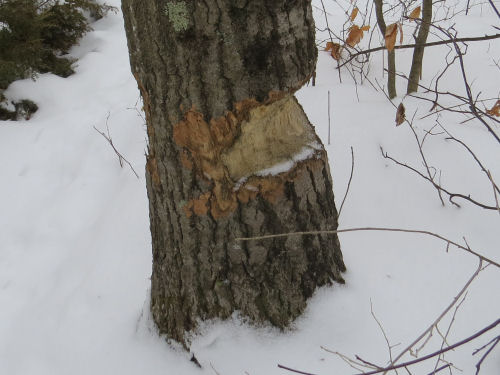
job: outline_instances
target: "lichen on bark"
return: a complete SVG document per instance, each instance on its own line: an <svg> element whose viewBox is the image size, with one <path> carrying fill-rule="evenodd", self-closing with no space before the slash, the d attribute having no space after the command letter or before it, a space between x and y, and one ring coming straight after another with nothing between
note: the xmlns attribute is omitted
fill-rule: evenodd
<svg viewBox="0 0 500 375"><path fill-rule="evenodd" d="M172 26L176 32L184 31L187 30L189 23L189 14L187 6L185 1L167 1L165 8L165 14L167 15L169 20L172 24Z"/></svg>

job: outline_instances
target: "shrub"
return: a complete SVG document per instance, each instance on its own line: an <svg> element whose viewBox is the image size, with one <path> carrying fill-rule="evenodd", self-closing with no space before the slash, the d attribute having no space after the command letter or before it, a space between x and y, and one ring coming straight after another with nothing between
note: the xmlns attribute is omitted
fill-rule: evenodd
<svg viewBox="0 0 500 375"><path fill-rule="evenodd" d="M99 19L114 7L98 4L93 0L0 0L0 106L3 98L1 94L13 80L28 78L35 78L36 74L50 72L66 78L73 73L72 65L74 60L64 56L73 45L77 44L80 38L91 29L89 25L89 17ZM0 119L5 118L0 111Z"/></svg>

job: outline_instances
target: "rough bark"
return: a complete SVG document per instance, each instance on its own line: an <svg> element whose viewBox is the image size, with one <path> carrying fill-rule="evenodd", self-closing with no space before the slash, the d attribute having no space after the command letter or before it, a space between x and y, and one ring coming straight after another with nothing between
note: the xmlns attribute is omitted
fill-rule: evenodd
<svg viewBox="0 0 500 375"><path fill-rule="evenodd" d="M257 0L151 1L123 0L122 5L133 73L143 96L149 140L146 174L150 209L153 255L151 311L160 332L186 345L185 332L194 329L200 319L225 318L237 311L254 321L267 321L282 328L302 312L308 299L317 287L335 281L342 282L341 272L345 270L337 236L309 236L272 240L236 243L234 237L309 230L333 229L337 227L337 218L326 152L293 93L309 79L314 69L317 53L314 40L314 27L309 0ZM272 176L266 170L277 165L283 167Z"/></svg>
<svg viewBox="0 0 500 375"><path fill-rule="evenodd" d="M410 73L407 88L407 94L418 91L418 85L422 75L423 57L426 43L432 20L432 0L423 0L422 13L422 19L417 37L415 41L416 46L414 49Z"/></svg>
<svg viewBox="0 0 500 375"><path fill-rule="evenodd" d="M390 99L391 99L397 96L396 85L395 49L392 50L387 52L388 60L388 79L387 83L388 89L388 95ZM386 29L386 24L384 19L383 10L383 0L375 0L374 2L376 11L376 15L377 23L381 32L383 37L385 37Z"/></svg>

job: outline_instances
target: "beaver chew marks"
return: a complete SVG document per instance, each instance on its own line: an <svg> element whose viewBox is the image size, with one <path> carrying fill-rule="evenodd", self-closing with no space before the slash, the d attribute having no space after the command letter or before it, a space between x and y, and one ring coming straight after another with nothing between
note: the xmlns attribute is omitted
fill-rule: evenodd
<svg viewBox="0 0 500 375"><path fill-rule="evenodd" d="M249 112L248 120L241 123L241 134L237 139L233 146L222 154L222 161L227 168L233 182L245 177L249 177L260 171L267 169L290 159L315 140L314 130L308 120L302 108L294 96L290 95L273 103L254 108Z"/></svg>
<svg viewBox="0 0 500 375"><path fill-rule="evenodd" d="M205 215L209 212L216 219L230 214L236 210L238 199L245 201L253 199L259 194L267 200L274 202L278 196L283 196L283 186L285 179L271 180L255 176L260 172L292 159L296 155L315 142L316 138L313 127L309 122L302 108L293 95L289 94L275 95L263 104L253 100L236 103L234 112L227 112L225 116L206 122L202 115L193 108L185 113L184 119L174 126L173 133L175 142L184 149L181 155L181 164L188 169L195 167L196 171L202 179L207 179L213 183L209 191L189 201L184 207L185 215ZM257 187L253 187L254 191L248 194L246 184L239 184L242 179L250 180L254 175L253 182ZM294 169L295 165L291 163L290 170ZM285 175L287 171L283 170L281 175Z"/></svg>

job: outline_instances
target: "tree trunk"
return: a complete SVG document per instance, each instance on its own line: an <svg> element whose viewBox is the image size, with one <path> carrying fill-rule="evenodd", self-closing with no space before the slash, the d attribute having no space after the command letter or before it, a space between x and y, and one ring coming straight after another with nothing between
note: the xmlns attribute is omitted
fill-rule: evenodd
<svg viewBox="0 0 500 375"><path fill-rule="evenodd" d="M343 282L341 272L345 270L337 236L313 235L237 243L234 238L295 231L336 229L337 218L326 152L293 93L309 79L314 69L317 54L314 36L314 27L309 0L259 0L151 1L123 0L122 4L129 47L131 66L143 98L149 141L146 171L153 253L151 304L152 315L161 332L187 346L185 332L194 329L199 319L228 318L235 310L254 321L268 321L279 327L284 327L302 312L308 299L317 287L336 281Z"/></svg>
<svg viewBox="0 0 500 375"><path fill-rule="evenodd" d="M387 84L388 88L388 95L390 99L392 99L397 96L396 85L395 49L392 50L387 52L388 60L388 80ZM374 3L375 3L376 15L377 23L382 34L382 37L385 38L386 28L386 24L384 19L383 10L383 0L375 0Z"/></svg>
<svg viewBox="0 0 500 375"><path fill-rule="evenodd" d="M432 0L423 0L422 15L422 19L417 37L415 42L417 46L414 49L410 73L407 88L407 95L418 90L419 81L422 75L422 70L424 50L432 20Z"/></svg>

